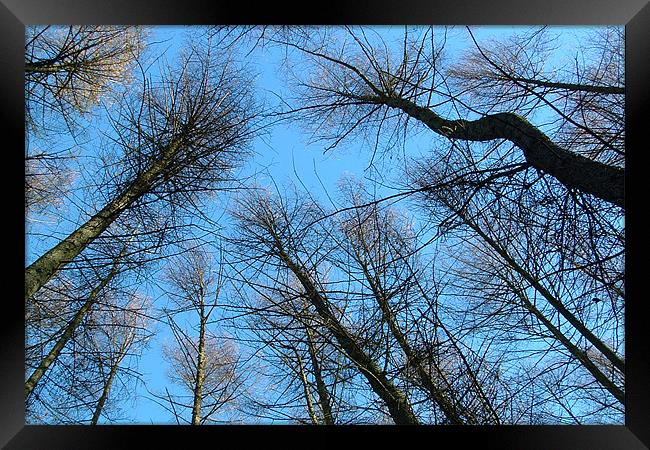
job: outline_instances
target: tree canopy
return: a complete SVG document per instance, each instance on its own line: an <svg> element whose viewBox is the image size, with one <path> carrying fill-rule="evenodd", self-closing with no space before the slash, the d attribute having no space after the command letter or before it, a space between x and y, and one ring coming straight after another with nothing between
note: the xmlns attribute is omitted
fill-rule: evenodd
<svg viewBox="0 0 650 450"><path fill-rule="evenodd" d="M352 27L214 26L210 27L34 26L27 29L25 45L26 150L25 389L28 424L169 423L198 425L228 423L501 425L506 424L623 424L625 408L625 126L625 38L621 27L562 28L546 27Z"/></svg>

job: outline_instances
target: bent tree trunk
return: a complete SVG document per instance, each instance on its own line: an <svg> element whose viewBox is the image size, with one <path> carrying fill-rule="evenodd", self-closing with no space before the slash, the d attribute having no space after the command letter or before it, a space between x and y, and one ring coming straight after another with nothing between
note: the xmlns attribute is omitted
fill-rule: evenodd
<svg viewBox="0 0 650 450"><path fill-rule="evenodd" d="M180 147L178 141L169 145L162 153L161 157L139 176L120 194L86 222L30 265L25 272L25 300L35 294L60 270L78 255L116 220L118 216L138 199L148 192L154 184L168 169Z"/></svg>
<svg viewBox="0 0 650 450"><path fill-rule="evenodd" d="M499 113L485 116L474 121L445 119L429 109L402 98L378 96L359 96L360 100L383 105L398 109L422 123L436 133L451 139L474 141L485 141L501 139L508 140L521 149L528 163L533 167L552 176L569 189L575 189L594 196L624 209L624 169L595 161L565 149L556 144L546 135L522 116L512 113Z"/></svg>
<svg viewBox="0 0 650 450"><path fill-rule="evenodd" d="M297 265L284 250L280 242L276 240L275 244L278 257L296 276L305 290L307 298L312 304L338 343L349 358L356 365L367 380L373 390L385 403L393 420L397 424L417 425L419 422L413 411L405 394L389 380L378 365L358 344L354 338L348 331L336 318L329 308L328 300L319 292L308 274Z"/></svg>

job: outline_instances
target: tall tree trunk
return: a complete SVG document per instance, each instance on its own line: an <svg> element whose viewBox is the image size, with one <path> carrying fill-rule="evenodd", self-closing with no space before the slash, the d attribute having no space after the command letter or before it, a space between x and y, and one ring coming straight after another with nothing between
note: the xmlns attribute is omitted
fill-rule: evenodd
<svg viewBox="0 0 650 450"><path fill-rule="evenodd" d="M327 387L324 381L314 342L308 324L305 328L310 358L314 373L314 376L316 383L319 402L323 415L324 425L335 425L331 408L331 404Z"/></svg>
<svg viewBox="0 0 650 450"><path fill-rule="evenodd" d="M621 404L625 405L625 396L624 391L614 384L591 360L586 353L573 344L558 328L554 326L551 322L542 312L538 310L521 290L512 284L508 282L509 286L516 294L523 303L525 308L533 314L551 333L569 352L575 358L592 374L596 380L618 400Z"/></svg>
<svg viewBox="0 0 650 450"><path fill-rule="evenodd" d="M308 274L301 269L289 256L284 250L281 243L277 238L275 243L277 254L282 261L296 276L305 290L307 298L313 305L340 346L353 363L355 363L367 380L373 390L385 403L393 420L397 424L420 424L413 411L407 398L403 392L388 379L381 369L372 359L358 344L355 339L336 318L329 308L328 300L319 292Z"/></svg>
<svg viewBox="0 0 650 450"><path fill-rule="evenodd" d="M93 416L91 422L92 425L96 425L102 412L104 406L110 392L111 387L119 366L127 351L124 351L113 363L108 377L104 384L103 390L95 408Z"/></svg>
<svg viewBox="0 0 650 450"><path fill-rule="evenodd" d="M298 363L298 371L301 382L303 387L303 391L305 396L308 413L311 421L313 425L319 425L319 421L314 407L310 388L305 369L300 356L294 347L293 351Z"/></svg>
<svg viewBox="0 0 650 450"><path fill-rule="evenodd" d="M70 321L60 337L28 379L25 384L25 394L28 399L42 377L51 365L58 357L65 346L71 338L83 319L96 301L97 297L110 281L117 273L119 263L116 261L108 275L91 291L86 301Z"/></svg>
<svg viewBox="0 0 650 450"><path fill-rule="evenodd" d="M508 266L521 276L555 308L561 316L565 318L582 336L596 348L624 375L625 362L596 336L556 298L534 277L513 259L506 250L489 236L475 223L464 214L458 211L458 216L504 259ZM556 339L593 375L595 379L619 401L624 404L624 392L619 388L606 376L598 368L585 353L576 346L539 311L518 289L514 288L514 292L522 301L527 310L540 320Z"/></svg>
<svg viewBox="0 0 650 450"><path fill-rule="evenodd" d="M441 321L438 316L436 311L434 314L434 320L428 319L433 321L445 334L450 345L456 350L457 354L465 367L467 371L467 375L487 410L488 410L492 420L491 424L501 425L501 420L496 410L494 409L493 402L488 398L482 385L477 378L475 370L473 369L460 347L454 335ZM415 278L414 281L421 295L427 302L432 303L428 298L427 293L417 278ZM409 270L412 270L409 265Z"/></svg>
<svg viewBox="0 0 650 450"><path fill-rule="evenodd" d="M194 390L192 417L191 421L192 425L201 425L201 414L202 394L205 375L205 336L206 320L203 314L203 308L201 308L201 312L199 336L197 360L197 369Z"/></svg>
<svg viewBox="0 0 650 450"><path fill-rule="evenodd" d="M86 222L30 265L25 272L25 296L26 300L37 292L60 270L77 256L116 220L119 215L138 199L148 192L154 184L169 168L180 147L179 142L174 142L164 149L161 158L151 164L149 168L141 174L120 194Z"/></svg>
<svg viewBox="0 0 650 450"><path fill-rule="evenodd" d="M357 261L361 266L365 277L369 284L382 313L382 317L386 321L393 336L406 356L408 363L415 367L419 379L423 386L429 394L432 400L440 407L447 418L453 424L460 424L471 423L472 419L463 419L458 409L431 377L431 374L427 372L418 356L413 350L409 343L396 322L391 310L386 296L382 289L380 284L370 273L367 266L362 260L359 254L355 254ZM444 373L436 366L434 367L442 380L449 386Z"/></svg>
<svg viewBox="0 0 650 450"><path fill-rule="evenodd" d="M487 243L492 248L501 256L508 265L520 275L552 305L582 336L605 356L621 373L625 373L625 363L623 359L617 355L614 351L595 335L573 314L564 306L560 300L556 298L531 274L524 268L514 260L506 250L491 238L476 224L467 218L465 214L459 212L459 217Z"/></svg>

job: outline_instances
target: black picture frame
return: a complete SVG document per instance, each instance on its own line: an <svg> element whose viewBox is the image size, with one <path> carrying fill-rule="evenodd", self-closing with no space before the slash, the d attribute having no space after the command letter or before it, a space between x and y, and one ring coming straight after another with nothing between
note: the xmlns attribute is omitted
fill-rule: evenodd
<svg viewBox="0 0 650 450"><path fill-rule="evenodd" d="M650 5L644 0L539 0L532 2L509 0L428 0L323 2L319 11L313 12L313 5L270 2L253 5L248 2L197 0L170 1L116 0L105 2L82 0L0 0L0 121L2 125L6 189L3 197L4 219L10 234L5 234L6 242L17 243L5 254L3 324L0 330L0 445L7 449L148 448L156 441L164 443L163 447L187 447L197 439L216 445L250 444L253 437L288 446L337 445L358 434L364 447L380 444L423 445L443 448L475 445L484 448L517 449L641 449L650 446L648 337L643 294L644 256L641 244L644 237L643 155L649 150L642 117L647 117L649 108ZM24 233L22 185L24 174L24 162L20 150L24 145L24 96L23 61L25 24L208 24L212 23L267 24L425 24L516 25L593 25L616 24L626 26L626 216L626 289L630 294L626 306L626 426L521 426L475 427L439 426L412 428L379 426L326 428L281 426L236 426L196 427L148 425L112 426L54 426L24 425L24 305L19 302L25 252L19 233Z"/></svg>

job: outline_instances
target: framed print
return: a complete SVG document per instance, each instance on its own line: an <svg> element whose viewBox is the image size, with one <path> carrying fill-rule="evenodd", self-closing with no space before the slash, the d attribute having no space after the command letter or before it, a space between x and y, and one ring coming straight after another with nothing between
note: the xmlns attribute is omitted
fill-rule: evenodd
<svg viewBox="0 0 650 450"><path fill-rule="evenodd" d="M418 440L499 448L648 448L648 339L642 300L643 120L648 110L648 6L643 0L518 3L511 0L446 2L433 1L328 3L313 16L288 5L268 4L255 9L230 2L61 2L2 0L3 116L7 139L8 229L25 239L12 239L7 287L24 289L25 302L8 301L2 348L2 444L8 448L131 448L160 437L168 446L187 445L188 439L270 439L302 446L319 439L332 445L359 437L374 444Z"/></svg>

